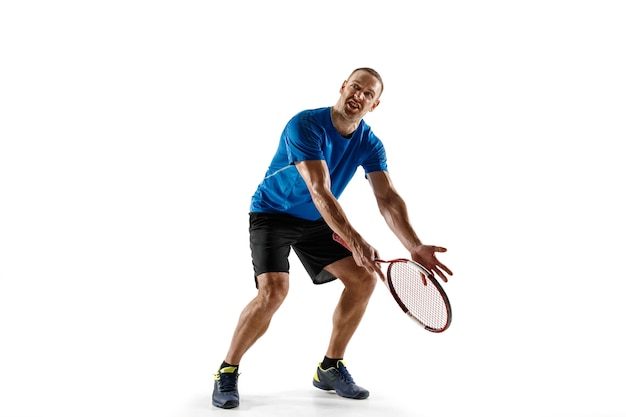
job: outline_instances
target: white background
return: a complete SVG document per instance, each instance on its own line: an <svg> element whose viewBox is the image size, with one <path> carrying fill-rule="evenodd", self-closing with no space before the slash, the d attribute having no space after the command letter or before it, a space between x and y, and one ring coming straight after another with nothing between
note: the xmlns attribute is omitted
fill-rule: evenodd
<svg viewBox="0 0 626 417"><path fill-rule="evenodd" d="M408 203L415 228L425 242L449 248L440 258L456 273L447 286L455 315L450 330L438 335L424 332L402 316L381 285L345 358L358 383L387 399L393 413L423 416L625 416L624 253L624 140L626 136L626 8L621 1L313 1L125 1L97 2L63 1L6 1L0 7L0 416L203 416L217 411L210 406L211 377L225 354L239 312L254 294L246 224L250 196L264 173L285 122L299 110L335 104L341 83L355 67L370 66L380 71L386 84L380 107L365 118L386 144L392 178ZM314 287L294 257L290 295L267 333L242 361L241 401L264 393L275 396L292 388L307 394L314 367L324 354L339 283ZM406 256L385 227L361 171L341 199L353 222L385 257Z"/></svg>

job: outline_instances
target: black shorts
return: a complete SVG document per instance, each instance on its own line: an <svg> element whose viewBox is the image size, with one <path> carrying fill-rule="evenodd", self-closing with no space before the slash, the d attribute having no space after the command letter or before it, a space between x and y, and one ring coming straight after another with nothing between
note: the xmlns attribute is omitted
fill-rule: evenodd
<svg viewBox="0 0 626 417"><path fill-rule="evenodd" d="M323 219L312 221L297 218L286 214L250 213L250 243L255 280L258 275L268 272L289 272L289 255L292 247L314 284L321 284L336 280L335 276L323 269L334 262L351 256L351 252L334 240L332 236L333 232Z"/></svg>

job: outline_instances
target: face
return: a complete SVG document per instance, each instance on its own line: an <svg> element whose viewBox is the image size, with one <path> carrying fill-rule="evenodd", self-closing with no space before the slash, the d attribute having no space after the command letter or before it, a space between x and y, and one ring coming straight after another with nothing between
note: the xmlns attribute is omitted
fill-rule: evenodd
<svg viewBox="0 0 626 417"><path fill-rule="evenodd" d="M381 84L377 78L366 71L358 71L346 81L344 81L340 90L339 109L346 119L359 120L363 118L365 114L373 110L378 106L380 93L382 88Z"/></svg>

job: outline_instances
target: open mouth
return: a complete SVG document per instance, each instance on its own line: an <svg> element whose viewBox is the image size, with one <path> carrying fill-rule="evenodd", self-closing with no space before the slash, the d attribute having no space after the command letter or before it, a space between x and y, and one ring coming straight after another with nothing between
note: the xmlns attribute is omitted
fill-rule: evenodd
<svg viewBox="0 0 626 417"><path fill-rule="evenodd" d="M359 104L355 102L352 100L348 100L346 103L348 107L352 109L353 110L359 110L360 108Z"/></svg>

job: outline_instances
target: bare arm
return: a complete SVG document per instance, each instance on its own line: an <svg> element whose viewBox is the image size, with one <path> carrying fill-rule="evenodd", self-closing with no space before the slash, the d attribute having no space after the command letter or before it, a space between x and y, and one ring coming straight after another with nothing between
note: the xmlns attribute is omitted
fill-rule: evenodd
<svg viewBox="0 0 626 417"><path fill-rule="evenodd" d="M345 240L350 247L357 264L366 268L371 271L380 272L380 267L375 261L378 257L378 253L375 248L368 244L350 223L343 209L331 191L330 184L330 174L325 161L321 160L314 161L303 161L296 163L296 167L304 180L312 197L313 202L328 225Z"/></svg>
<svg viewBox="0 0 626 417"><path fill-rule="evenodd" d="M415 232L410 222L407 207L405 203L393 185L389 173L382 171L368 173L368 179L372 188L381 214L390 228L399 239L405 248L410 252L422 243Z"/></svg>
<svg viewBox="0 0 626 417"><path fill-rule="evenodd" d="M448 249L442 247L429 245L424 245L419 238L411 225L406 204L393 185L389 173L382 171L368 173L368 178L372 187L381 214L390 228L410 254L413 260L420 263L432 272L437 274L444 281L448 281L444 272L452 276L452 271L439 261L435 256L437 252L444 252Z"/></svg>

